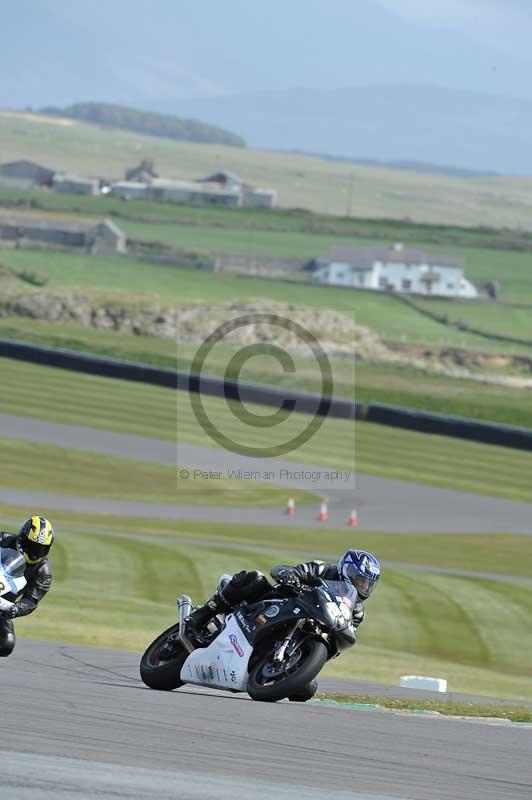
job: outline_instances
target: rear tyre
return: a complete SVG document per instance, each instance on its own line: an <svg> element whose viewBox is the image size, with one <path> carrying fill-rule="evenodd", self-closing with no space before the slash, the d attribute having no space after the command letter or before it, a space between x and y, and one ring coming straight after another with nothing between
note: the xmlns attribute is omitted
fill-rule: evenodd
<svg viewBox="0 0 532 800"><path fill-rule="evenodd" d="M185 684L180 678L180 671L188 655L188 651L184 647L181 642L177 642L171 660L160 660L160 650L170 636L178 633L180 624L175 624L157 637L148 647L141 658L140 667L140 674L143 681L149 688L165 691L170 691Z"/></svg>
<svg viewBox="0 0 532 800"><path fill-rule="evenodd" d="M267 702L273 702L286 698L295 698L304 693L308 686L319 673L326 662L328 657L327 647L323 642L316 639L307 639L298 647L287 661L279 665L275 664L272 660L272 652L268 653L257 662L250 673L247 684L247 693L255 700Z"/></svg>

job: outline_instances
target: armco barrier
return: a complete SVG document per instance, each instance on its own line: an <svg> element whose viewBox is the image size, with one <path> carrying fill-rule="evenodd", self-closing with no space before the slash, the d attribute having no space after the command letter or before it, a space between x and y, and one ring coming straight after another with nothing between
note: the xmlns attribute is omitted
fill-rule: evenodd
<svg viewBox="0 0 532 800"><path fill-rule="evenodd" d="M6 357L100 376L147 383L164 387L201 393L205 395L277 407L284 406L300 413L315 414L343 419L353 419L363 416L364 408L362 404L339 398L323 398L317 395L243 382L229 381L214 377L192 375L186 372L159 368L148 365L127 362L106 357L0 339L0 357Z"/></svg>
<svg viewBox="0 0 532 800"><path fill-rule="evenodd" d="M528 429L435 413L424 412L413 409L375 403L369 405L366 410L365 420L372 422L427 433L442 435L525 450L532 450L532 430Z"/></svg>
<svg viewBox="0 0 532 800"><path fill-rule="evenodd" d="M0 356L31 362L37 364L56 367L74 371L103 376L153 384L170 388L176 388L177 382L175 371L157 368L147 365L131 363L105 357L73 351L58 349L8 340L0 339Z"/></svg>
<svg viewBox="0 0 532 800"><path fill-rule="evenodd" d="M175 371L83 353L0 339L0 356L101 376L146 383L174 389L196 392L200 391L204 395L255 403L262 405L293 408L296 412L326 415L340 419L364 419L375 423L422 432L442 435L526 450L532 450L532 430L510 426L374 403L368 406L340 398L321 398L316 395L242 382L228 381L213 377L199 377L183 371Z"/></svg>

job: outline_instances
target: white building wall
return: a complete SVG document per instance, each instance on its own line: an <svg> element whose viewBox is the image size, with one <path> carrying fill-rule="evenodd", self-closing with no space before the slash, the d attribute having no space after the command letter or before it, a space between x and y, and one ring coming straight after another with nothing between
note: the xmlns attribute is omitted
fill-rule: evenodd
<svg viewBox="0 0 532 800"><path fill-rule="evenodd" d="M462 267L418 265L411 265L399 262L388 262L381 267L378 288L384 290L425 294L448 297L477 297L477 292L473 285L464 279ZM430 290L423 278L427 274L438 276L439 280L433 283Z"/></svg>
<svg viewBox="0 0 532 800"><path fill-rule="evenodd" d="M340 286L346 286L358 288L371 288L371 270L366 270L356 269L347 263L333 262L318 268L314 273L312 280L315 283L323 283Z"/></svg>
<svg viewBox="0 0 532 800"><path fill-rule="evenodd" d="M333 285L408 293L429 294L436 296L474 298L479 295L473 284L464 278L462 267L443 267L424 265L411 265L400 262L375 262L372 269L358 269L348 264L339 262L332 262L318 268L314 273L312 279L313 283L324 283ZM428 273L440 276L439 282L433 283L430 292L422 277Z"/></svg>

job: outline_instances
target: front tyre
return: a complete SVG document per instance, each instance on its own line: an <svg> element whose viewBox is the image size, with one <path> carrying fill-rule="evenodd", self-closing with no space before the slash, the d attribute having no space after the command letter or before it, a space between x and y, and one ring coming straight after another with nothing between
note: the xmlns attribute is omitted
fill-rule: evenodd
<svg viewBox="0 0 532 800"><path fill-rule="evenodd" d="M143 681L148 687L158 690L170 691L185 684L180 678L180 673L188 654L181 642L176 642L172 650L172 657L166 661L160 658L161 649L170 637L178 634L180 624L176 624L160 634L148 647L141 658L140 667L140 674Z"/></svg>
<svg viewBox="0 0 532 800"><path fill-rule="evenodd" d="M247 691L253 700L272 702L300 694L319 673L326 662L328 657L327 647L323 642L316 639L307 639L300 644L288 659L278 664L272 661L272 651L262 657L254 666L248 677Z"/></svg>

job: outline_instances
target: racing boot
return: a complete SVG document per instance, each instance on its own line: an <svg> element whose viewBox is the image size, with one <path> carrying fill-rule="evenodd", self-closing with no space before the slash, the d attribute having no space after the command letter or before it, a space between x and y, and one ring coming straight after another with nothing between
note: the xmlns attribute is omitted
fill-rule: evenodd
<svg viewBox="0 0 532 800"><path fill-rule="evenodd" d="M187 635L191 635L192 637L201 641L203 630L207 624L216 614L223 613L227 613L231 610L231 606L226 600L221 593L217 591L211 597L204 605L199 607L188 616L185 621Z"/></svg>

